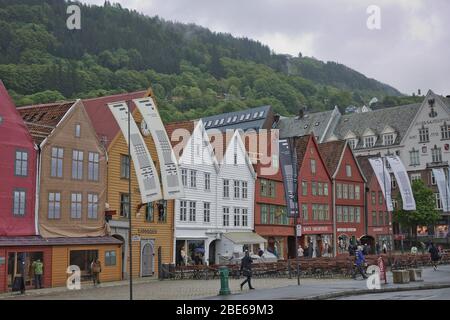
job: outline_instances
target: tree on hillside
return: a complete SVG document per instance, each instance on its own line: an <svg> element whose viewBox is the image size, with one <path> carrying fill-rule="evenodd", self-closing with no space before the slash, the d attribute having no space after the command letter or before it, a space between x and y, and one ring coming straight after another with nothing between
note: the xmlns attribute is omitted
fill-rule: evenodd
<svg viewBox="0 0 450 320"><path fill-rule="evenodd" d="M434 192L425 185L422 180L413 180L412 187L413 194L416 204L416 211L403 211L402 200L400 194L397 195L398 206L394 213L394 218L396 222L400 223L401 226L406 226L410 230L410 234L414 236L417 243L417 226L429 226L434 225L436 221L440 218L440 214L436 209Z"/></svg>

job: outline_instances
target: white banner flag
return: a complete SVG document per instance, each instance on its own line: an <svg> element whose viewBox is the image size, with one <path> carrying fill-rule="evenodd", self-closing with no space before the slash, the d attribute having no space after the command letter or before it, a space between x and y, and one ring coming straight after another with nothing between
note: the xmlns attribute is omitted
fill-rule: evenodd
<svg viewBox="0 0 450 320"><path fill-rule="evenodd" d="M387 159L390 165L395 177L401 194L403 205L403 210L408 211L412 211L416 210L416 205L411 186L410 182L409 177L403 164L398 156L387 156Z"/></svg>
<svg viewBox="0 0 450 320"><path fill-rule="evenodd" d="M134 166L142 199L142 203L148 203L162 199L160 184L156 169L150 154L144 140L132 115L130 113L130 124L131 156ZM122 132L126 142L129 144L128 137L128 105L124 102L118 102L114 103L109 103L108 106L117 122Z"/></svg>
<svg viewBox="0 0 450 320"><path fill-rule="evenodd" d="M182 186L181 174L180 173L176 158L166 131L154 102L150 96L146 98L138 99L133 100L144 119L146 125L151 134L156 147L160 163L161 177L163 187L164 199L175 199L184 197L184 190Z"/></svg>
<svg viewBox="0 0 450 320"><path fill-rule="evenodd" d="M432 169L435 180L438 187L440 197L442 205L444 212L448 212L449 198L450 193L449 192L449 187L446 180L445 173L443 168L438 168L440 169Z"/></svg>
<svg viewBox="0 0 450 320"><path fill-rule="evenodd" d="M381 188L387 204L387 210L391 212L393 211L393 207L391 193L391 179L390 175L388 171L384 165L382 158L369 158L369 161L377 178L379 184Z"/></svg>

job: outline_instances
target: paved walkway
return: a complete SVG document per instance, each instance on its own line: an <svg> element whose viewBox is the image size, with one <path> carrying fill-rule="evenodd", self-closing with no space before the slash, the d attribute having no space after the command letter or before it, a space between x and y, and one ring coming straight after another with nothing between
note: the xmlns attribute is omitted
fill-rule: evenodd
<svg viewBox="0 0 450 320"><path fill-rule="evenodd" d="M360 293L367 289L366 282L362 280L340 279L301 279L301 286L297 286L297 280L281 278L275 279L253 279L253 285L258 289L251 291L245 289L241 292L239 286L240 280L230 280L230 288L233 294L225 297L218 296L220 285L220 280L170 280L160 281L148 278L134 280L134 299L145 300L172 299L191 300L189 299L256 300L293 299L336 298L343 294ZM29 290L24 296L13 293L4 294L0 295L0 299L16 299L21 300L28 299L63 300L129 300L129 288L127 280L118 282L105 283L95 289L92 285L84 285L81 290L72 291L65 288L53 288L38 290ZM424 282L412 282L408 284L400 285L392 285L392 276L388 273L388 285L383 285L382 290L396 290L421 286L422 290L445 286L450 287L450 266L440 266L439 271L434 271L430 268L426 268L423 272Z"/></svg>

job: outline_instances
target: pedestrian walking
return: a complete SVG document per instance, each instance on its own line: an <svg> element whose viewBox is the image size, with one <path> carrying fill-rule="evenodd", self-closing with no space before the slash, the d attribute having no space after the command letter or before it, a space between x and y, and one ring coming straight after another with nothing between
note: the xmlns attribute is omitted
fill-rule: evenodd
<svg viewBox="0 0 450 320"><path fill-rule="evenodd" d="M91 266L92 277L94 285L95 286L99 284L100 284L100 274L102 270L100 260L97 258L96 258L92 261Z"/></svg>
<svg viewBox="0 0 450 320"><path fill-rule="evenodd" d="M380 243L378 241L376 244L376 254L379 255L380 255L381 249Z"/></svg>
<svg viewBox="0 0 450 320"><path fill-rule="evenodd" d="M301 246L300 244L298 247L298 257L302 257L304 254L304 250Z"/></svg>
<svg viewBox="0 0 450 320"><path fill-rule="evenodd" d="M248 250L245 251L245 255L243 258L241 262L241 266L240 270L245 278L247 279L240 284L241 291L242 290L244 285L248 282L249 289L252 290L254 289L251 284L252 270L252 263L253 261L249 254Z"/></svg>
<svg viewBox="0 0 450 320"><path fill-rule="evenodd" d="M356 279L356 275L358 271L361 275L362 275L363 279L367 279L368 277L365 273L365 272L363 268L365 264L365 258L363 252L363 248L360 246L359 246L356 251L355 256L355 266L353 274L353 279Z"/></svg>
<svg viewBox="0 0 450 320"><path fill-rule="evenodd" d="M387 254L387 249L388 251L387 246L386 242L384 242L383 240L383 244L382 249L384 254Z"/></svg>
<svg viewBox="0 0 450 320"><path fill-rule="evenodd" d="M43 264L40 259L38 259L32 263L32 269L34 274L35 288L35 289L39 289L43 288L42 285L43 266Z"/></svg>
<svg viewBox="0 0 450 320"><path fill-rule="evenodd" d="M437 265L440 259L440 256L438 248L435 246L433 242L431 242L429 248L430 257L433 267L436 272L437 268Z"/></svg>

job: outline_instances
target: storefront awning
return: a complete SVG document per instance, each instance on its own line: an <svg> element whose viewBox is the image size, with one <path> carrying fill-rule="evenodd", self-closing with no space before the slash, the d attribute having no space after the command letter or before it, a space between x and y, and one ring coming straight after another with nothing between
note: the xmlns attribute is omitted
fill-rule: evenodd
<svg viewBox="0 0 450 320"><path fill-rule="evenodd" d="M222 235L236 244L256 244L265 243L268 241L267 240L256 233L252 232L228 232L230 233L225 233Z"/></svg>

